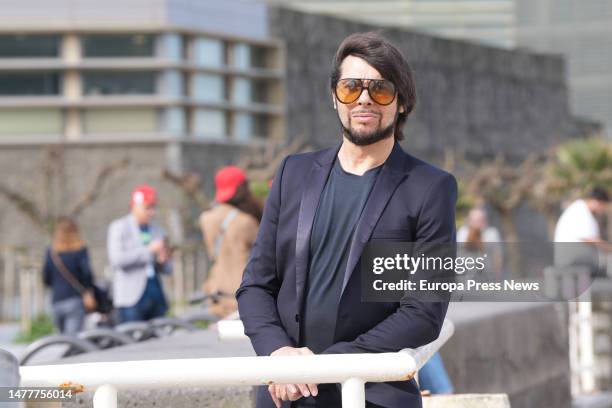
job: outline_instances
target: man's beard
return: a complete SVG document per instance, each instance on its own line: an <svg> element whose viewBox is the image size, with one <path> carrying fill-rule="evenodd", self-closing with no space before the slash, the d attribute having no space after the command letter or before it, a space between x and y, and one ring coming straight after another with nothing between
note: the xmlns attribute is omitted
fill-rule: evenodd
<svg viewBox="0 0 612 408"><path fill-rule="evenodd" d="M345 127L341 120L340 121L341 126L343 131L343 135L352 143L359 146L365 146L370 145L390 137L394 135L395 126L397 117L397 114L395 120L388 126L384 128L380 128L380 126L375 130L371 132L354 132L350 129L351 123L351 119L349 116L349 128Z"/></svg>

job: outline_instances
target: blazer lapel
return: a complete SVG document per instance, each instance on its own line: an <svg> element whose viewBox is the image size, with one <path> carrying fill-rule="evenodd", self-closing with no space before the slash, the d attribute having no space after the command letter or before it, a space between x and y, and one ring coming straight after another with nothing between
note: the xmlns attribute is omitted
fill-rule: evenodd
<svg viewBox="0 0 612 408"><path fill-rule="evenodd" d="M315 215L319 200L340 146L336 148L328 149L322 152L314 162L312 167L305 181L306 183L301 199L298 220L296 243L296 289L298 313L300 313L305 289L309 259L310 238Z"/></svg>
<svg viewBox="0 0 612 408"><path fill-rule="evenodd" d="M398 143L396 143L388 159L383 166L378 176L366 203L355 229L351 244L342 286L341 297L344 291L367 242L384 209L398 185L403 181L407 174L403 169L403 162L402 157L404 153Z"/></svg>

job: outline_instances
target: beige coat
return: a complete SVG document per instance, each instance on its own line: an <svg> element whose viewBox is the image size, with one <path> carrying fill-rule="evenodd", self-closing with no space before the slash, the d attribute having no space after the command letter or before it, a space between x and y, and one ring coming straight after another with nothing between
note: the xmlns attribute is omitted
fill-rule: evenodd
<svg viewBox="0 0 612 408"><path fill-rule="evenodd" d="M242 277L252 246L255 241L259 225L255 218L243 212L239 211L228 225L220 248L218 257L214 262L204 283L202 288L205 293L215 293L219 291L233 295L240 285ZM213 259L215 252L215 241L220 232L222 224L227 214L236 207L226 204L221 204L211 209L203 212L200 217L200 225L204 238L204 243L209 256ZM237 310L237 303L234 297L229 298L222 298L217 304L209 303L210 311L218 316L223 317Z"/></svg>

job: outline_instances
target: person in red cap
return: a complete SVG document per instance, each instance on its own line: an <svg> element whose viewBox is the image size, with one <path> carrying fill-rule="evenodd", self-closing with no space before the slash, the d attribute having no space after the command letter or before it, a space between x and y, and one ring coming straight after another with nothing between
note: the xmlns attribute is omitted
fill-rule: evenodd
<svg viewBox="0 0 612 408"><path fill-rule="evenodd" d="M240 167L228 166L219 170L215 177L216 192L215 197L216 205L201 214L200 223L206 249L213 264L209 270L208 276L201 289L207 294L220 294L219 298L209 302L208 306L210 312L220 317L226 317L237 310L237 304L233 294L239 287L246 262L257 233L262 211L261 205L255 197L250 192L246 175Z"/></svg>
<svg viewBox="0 0 612 408"><path fill-rule="evenodd" d="M154 221L157 202L157 191L149 185L140 185L133 190L130 201L131 213L112 222L108 230L107 243L108 256L110 264L114 271L113 280L113 302L119 313L120 322L133 321L142 321L162 316L166 313L168 307L158 273L171 273L170 255L166 242L166 235L163 229Z"/></svg>

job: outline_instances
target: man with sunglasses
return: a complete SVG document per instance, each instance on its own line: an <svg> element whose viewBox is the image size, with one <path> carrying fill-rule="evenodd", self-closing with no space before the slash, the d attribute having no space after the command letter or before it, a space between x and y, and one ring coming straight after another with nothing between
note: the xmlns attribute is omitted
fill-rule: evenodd
<svg viewBox="0 0 612 408"><path fill-rule="evenodd" d="M337 147L317 152L290 156L282 162L273 183L265 208L258 235L237 294L241 319L257 354L274 356L318 354L395 352L405 348L416 348L437 339L448 306L448 302L424 302L414 299L391 302L366 303L361 301L359 259L367 242L381 239L410 242L455 243L454 209L458 187L453 176L404 152L398 142L403 139L403 127L416 102L415 86L410 67L399 51L384 38L375 33L355 33L343 41L334 57L331 76L331 98L340 122L342 141ZM257 390L257 407L341 407L339 386L332 384L274 384ZM421 398L416 381L365 384L367 407L421 407Z"/></svg>

